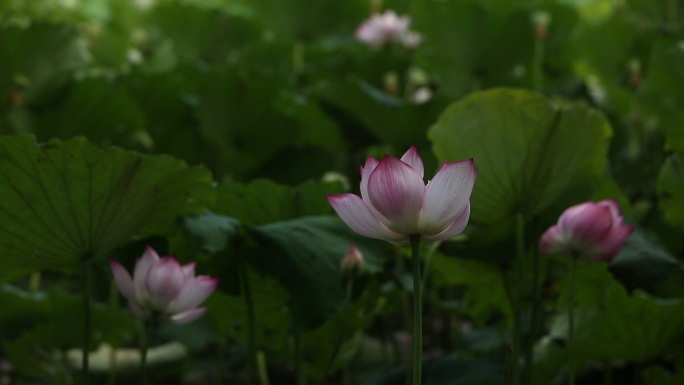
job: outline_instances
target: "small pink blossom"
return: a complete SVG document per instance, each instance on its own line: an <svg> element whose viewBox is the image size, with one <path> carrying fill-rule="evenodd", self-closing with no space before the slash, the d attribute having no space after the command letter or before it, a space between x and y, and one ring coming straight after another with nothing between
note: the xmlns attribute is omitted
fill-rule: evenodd
<svg viewBox="0 0 684 385"><path fill-rule="evenodd" d="M160 257L151 247L147 247L142 257L136 261L133 278L120 263L114 260L109 260L117 288L128 301L129 310L134 317L144 320L156 317L163 320L167 319L175 323L184 324L194 321L206 312L206 308L196 307L202 302L216 289L217 280L209 276L195 276L195 264L191 263L181 266L175 258L171 256Z"/></svg>
<svg viewBox="0 0 684 385"><path fill-rule="evenodd" d="M423 41L419 33L409 30L410 20L409 16L403 16L399 17L394 11L390 10L383 14L375 13L358 27L355 34L356 39L365 44L378 48L386 45L389 43L400 43L405 47L411 49L416 47Z"/></svg>
<svg viewBox="0 0 684 385"><path fill-rule="evenodd" d="M365 260L363 255L354 243L350 243L349 248L346 254L341 261L340 266L343 272L352 274L360 272L364 269L365 264Z"/></svg>
<svg viewBox="0 0 684 385"><path fill-rule="evenodd" d="M622 225L623 217L619 215L618 204L613 200L604 200L599 202L587 202L570 207L561 214L557 224L548 229L542 236L540 240L540 250L545 253L565 253L582 258L594 261L608 261L615 257L632 231L632 227L628 225Z"/></svg>
<svg viewBox="0 0 684 385"><path fill-rule="evenodd" d="M470 196L475 182L476 172L472 159L449 163L444 162L440 170L426 186L424 179L424 163L413 145L400 159L387 155L380 161L370 156L361 170L362 177L360 185L361 197L350 193L325 196L340 217L352 230L366 237L384 240L400 245L409 244L411 235L418 235L425 240L433 241L450 239L463 231L468 221L470 213Z"/></svg>

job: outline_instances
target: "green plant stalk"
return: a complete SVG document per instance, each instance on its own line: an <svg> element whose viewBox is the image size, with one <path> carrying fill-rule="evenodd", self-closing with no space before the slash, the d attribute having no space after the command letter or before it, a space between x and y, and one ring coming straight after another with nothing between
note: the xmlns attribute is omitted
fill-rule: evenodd
<svg viewBox="0 0 684 385"><path fill-rule="evenodd" d="M116 355L116 349L117 348L113 347L110 353L109 359L109 363L107 377L107 385L115 385L116 383L117 368ZM109 296L109 301L108 306L112 309L117 309L118 307L119 293L114 280L110 281Z"/></svg>
<svg viewBox="0 0 684 385"><path fill-rule="evenodd" d="M143 385L148 385L149 381L148 379L147 356L149 345L149 336L151 328L151 321L144 321L142 329L140 336L140 347L141 361L142 381Z"/></svg>
<svg viewBox="0 0 684 385"><path fill-rule="evenodd" d="M90 288L91 284L90 267L90 257L85 257L83 263L83 305L84 329L82 359L82 371L84 383L86 385L90 385L89 370L89 354L90 342L91 326L90 303Z"/></svg>
<svg viewBox="0 0 684 385"><path fill-rule="evenodd" d="M294 338L294 352L296 383L298 385L306 385L307 382L306 379L304 367L302 360L301 334L297 334Z"/></svg>
<svg viewBox="0 0 684 385"><path fill-rule="evenodd" d="M529 341L525 346L525 368L522 381L523 384L531 384L533 376L533 351L534 341L537 335L539 324L541 305L540 291L539 288L540 284L539 279L540 261L538 249L534 248L532 252L532 312L530 321L529 334L530 336Z"/></svg>
<svg viewBox="0 0 684 385"><path fill-rule="evenodd" d="M511 379L511 371L512 359L512 355L507 345L506 353L504 359L504 363L502 379L501 385L507 385L510 383Z"/></svg>
<svg viewBox="0 0 684 385"><path fill-rule="evenodd" d="M610 364L606 364L603 369L603 377L604 375L603 381L603 385L613 385L613 376L612 367Z"/></svg>
<svg viewBox="0 0 684 385"><path fill-rule="evenodd" d="M516 281L516 291L514 303L514 323L512 365L511 375L513 383L517 385L521 383L521 357L523 338L522 333L523 291L524 266L523 264L525 255L524 234L524 228L525 220L522 212L518 212L516 216L516 259L515 263Z"/></svg>
<svg viewBox="0 0 684 385"><path fill-rule="evenodd" d="M35 272L30 275L29 288L29 290L31 294L35 294L40 290L41 280L41 272Z"/></svg>
<svg viewBox="0 0 684 385"><path fill-rule="evenodd" d="M248 361L249 369L246 377L248 385L253 384L253 374L258 371L258 366L257 359L255 354L256 350L256 331L255 313L252 293L248 275L248 270L244 262L240 262L243 279L242 281L243 285L243 289L245 296L246 307L248 322Z"/></svg>
<svg viewBox="0 0 684 385"><path fill-rule="evenodd" d="M504 370L502 378L502 385L507 385L511 384L513 373L513 348L512 343L507 343L504 364ZM502 279L504 283L505 294L507 299L515 311L515 304L516 298L513 292L511 281L509 275L502 268L501 273ZM515 327L515 318L513 327Z"/></svg>
<svg viewBox="0 0 684 385"><path fill-rule="evenodd" d="M676 31L678 28L678 0L668 0L667 7L667 18L668 18L667 22L671 30Z"/></svg>
<svg viewBox="0 0 684 385"><path fill-rule="evenodd" d="M324 372L324 378L327 378L337 357L348 332L346 322L343 327L338 340L329 359ZM348 277L346 285L346 293L345 300L342 306L344 308L349 307L351 304L352 295L353 291L353 277Z"/></svg>
<svg viewBox="0 0 684 385"><path fill-rule="evenodd" d="M422 284L420 266L421 268L420 251L420 235L410 235L410 241L412 250L413 280L413 321L412 344L412 366L411 371L412 381L412 385L421 385L422 349Z"/></svg>
<svg viewBox="0 0 684 385"><path fill-rule="evenodd" d="M261 385L270 385L270 383L267 369L266 360L265 354L261 351L259 351L256 356L257 358L258 374Z"/></svg>
<svg viewBox="0 0 684 385"><path fill-rule="evenodd" d="M303 73L305 64L305 44L302 42L295 42L293 47L292 56L292 67L294 75L298 76Z"/></svg>
<svg viewBox="0 0 684 385"><path fill-rule="evenodd" d="M575 345L574 336L574 299L575 279L576 267L578 258L573 255L571 265L568 298L568 338L569 370L569 378L568 385L575 385L575 351L574 343Z"/></svg>
<svg viewBox="0 0 684 385"><path fill-rule="evenodd" d="M533 89L539 91L543 88L543 68L545 52L545 38L535 38L534 50L533 69Z"/></svg>

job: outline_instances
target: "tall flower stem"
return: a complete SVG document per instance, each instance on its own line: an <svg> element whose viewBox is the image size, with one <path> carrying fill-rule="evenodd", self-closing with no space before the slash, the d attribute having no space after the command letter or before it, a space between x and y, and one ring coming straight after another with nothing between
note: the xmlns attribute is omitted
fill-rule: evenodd
<svg viewBox="0 0 684 385"><path fill-rule="evenodd" d="M542 89L543 85L543 68L545 52L545 43L546 43L544 38L536 38L534 46L533 73L533 89L538 91Z"/></svg>
<svg viewBox="0 0 684 385"><path fill-rule="evenodd" d="M524 228L525 220L522 212L518 212L516 218L516 257L515 266L516 280L515 285L516 289L516 293L514 297L514 325L512 362L512 374L513 384L521 384L521 356L523 340L522 322L524 289L523 283L524 279L524 260L525 256L524 233Z"/></svg>
<svg viewBox="0 0 684 385"><path fill-rule="evenodd" d="M540 288L540 261L538 249L534 248L531 253L532 273L532 286L531 290L532 306L531 315L529 325L529 337L528 342L525 346L525 365L523 373L522 382L523 384L527 384L531 383L533 376L533 352L534 342L539 329L541 305Z"/></svg>
<svg viewBox="0 0 684 385"><path fill-rule="evenodd" d="M678 0L668 0L667 5L667 23L672 31L676 31L678 28Z"/></svg>
<svg viewBox="0 0 684 385"><path fill-rule="evenodd" d="M569 378L568 385L575 385L575 351L574 343L575 345L574 336L574 300L575 278L577 260L577 256L572 256L568 297L568 338L569 370Z"/></svg>
<svg viewBox="0 0 684 385"><path fill-rule="evenodd" d="M324 378L328 376L343 344L346 339L348 332L346 322L342 328L339 338L335 346L326 366ZM353 283L354 277L348 277L346 285L346 292L345 301L342 306L343 310L351 306L351 303L353 291Z"/></svg>
<svg viewBox="0 0 684 385"><path fill-rule="evenodd" d="M149 345L149 336L151 328L151 321L145 321L142 326L140 337L140 348L141 360L142 382L143 385L148 385L149 381L148 379L147 356Z"/></svg>
<svg viewBox="0 0 684 385"><path fill-rule="evenodd" d="M411 235L410 240L412 250L413 290L413 322L412 345L412 385L421 385L422 349L422 288L420 250L420 235Z"/></svg>
<svg viewBox="0 0 684 385"><path fill-rule="evenodd" d="M107 385L115 385L116 383L117 370L116 349L117 348L113 347L110 353L109 358L109 363L107 377ZM112 310L118 309L119 305L119 300L118 291L116 285L114 281L110 282L109 295L109 302L108 307Z"/></svg>
<svg viewBox="0 0 684 385"><path fill-rule="evenodd" d="M305 62L305 43L298 41L294 43L292 54L292 69L295 76L299 76L304 72Z"/></svg>
<svg viewBox="0 0 684 385"><path fill-rule="evenodd" d="M258 374L261 385L270 385L270 383L267 369L266 358L264 352L260 351L257 354L257 358Z"/></svg>
<svg viewBox="0 0 684 385"><path fill-rule="evenodd" d="M82 369L84 384L89 385L90 384L89 371L89 356L90 342L91 326L90 303L90 288L91 284L90 267L90 257L86 256L83 261L83 305L84 329L82 359Z"/></svg>
<svg viewBox="0 0 684 385"><path fill-rule="evenodd" d="M245 297L248 326L248 361L249 369L246 377L248 385L253 384L253 374L257 372L256 351L256 330L255 313L252 293L246 263L242 262L240 264L241 267L243 290Z"/></svg>
<svg viewBox="0 0 684 385"><path fill-rule="evenodd" d="M306 376L303 360L302 343L301 338L301 334L297 334L294 338L294 353L295 367L296 385L306 385L307 381Z"/></svg>
<svg viewBox="0 0 684 385"><path fill-rule="evenodd" d="M36 294L40 290L41 280L41 272L35 272L30 275L29 288L29 290L31 294Z"/></svg>

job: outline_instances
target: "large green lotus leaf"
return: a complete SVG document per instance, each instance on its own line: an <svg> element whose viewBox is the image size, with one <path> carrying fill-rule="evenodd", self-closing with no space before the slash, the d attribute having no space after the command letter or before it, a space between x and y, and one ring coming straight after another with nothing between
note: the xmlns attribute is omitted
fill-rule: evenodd
<svg viewBox="0 0 684 385"><path fill-rule="evenodd" d="M441 357L434 360L426 361L423 365L422 383L426 385L490 385L499 384L504 374L504 369L503 362L495 359L487 358L463 358ZM397 385L405 383L406 373L406 367L393 370L377 383L379 385Z"/></svg>
<svg viewBox="0 0 684 385"><path fill-rule="evenodd" d="M338 85L327 90L322 97L325 101L334 105L350 115L380 142L404 149L412 145L420 147L426 143L425 132L444 106L438 99L422 104L413 104L393 96L388 95L365 81L353 78L349 78L338 83Z"/></svg>
<svg viewBox="0 0 684 385"><path fill-rule="evenodd" d="M673 126L669 128L668 133L666 145L667 149L684 153L684 113L680 113Z"/></svg>
<svg viewBox="0 0 684 385"><path fill-rule="evenodd" d="M72 376L67 375L71 370L61 358L44 354L44 350L36 346L32 341L3 341L2 346L3 350L7 357L12 363L14 373L26 378L39 379L45 382L57 385L72 385L74 382Z"/></svg>
<svg viewBox="0 0 684 385"><path fill-rule="evenodd" d="M291 294L288 304L292 313L294 332L302 332L314 329L322 324L338 310L345 298L344 281L340 267L340 261L347 252L350 242L354 242L363 254L367 263L367 272L377 271L383 260L384 244L355 235L339 218L329 216L312 216L262 225L253 229L253 234L260 245L259 254L250 262L259 270L276 278Z"/></svg>
<svg viewBox="0 0 684 385"><path fill-rule="evenodd" d="M576 275L575 288L576 307L575 314L576 355L579 362L616 360L637 361L643 362L657 357L667 350L669 345L678 338L684 330L684 302L677 300L660 301L637 291L631 295L617 282L612 278L603 264L580 261ZM567 362L567 350L558 341L567 339L568 320L566 313L569 273L566 259L563 278L557 285L561 298L558 315L553 319L550 332L536 347L542 372L556 370Z"/></svg>
<svg viewBox="0 0 684 385"><path fill-rule="evenodd" d="M116 148L100 149L80 137L66 141L54 140L38 145L32 136L0 138L0 253L0 259L5 265L30 269L66 269L74 267L85 258L96 258L104 256L117 246L126 242L134 235L148 235L170 231L176 217L198 211L211 203L214 197L210 174L204 168L190 168L183 162L167 156L145 156Z"/></svg>
<svg viewBox="0 0 684 385"><path fill-rule="evenodd" d="M0 298L3 303L3 311L0 315L1 335L3 339L10 340L20 339L24 341L30 341L40 346L58 349L65 349L82 346L83 317L75 316L82 314L82 296L64 292L60 289L54 288L47 292L39 292L31 293L10 285L1 285L0 290ZM92 327L92 335L98 338L92 340L93 347L104 341L118 346L124 342L122 336L134 333L136 328L134 319L127 312L118 307L109 307L99 304L95 304L92 309L93 322Z"/></svg>
<svg viewBox="0 0 684 385"><path fill-rule="evenodd" d="M504 315L511 320L512 312L506 290L504 272L493 264L471 259L455 258L446 257L440 253L435 253L429 272L430 283L436 287L451 286L459 286L465 289L462 299L463 305L462 312L472 318L477 322L486 322L495 316Z"/></svg>
<svg viewBox="0 0 684 385"><path fill-rule="evenodd" d="M104 78L89 78L68 84L28 104L27 109L29 113L26 127L19 127L22 132L33 132L40 141L56 138L66 139L79 135L86 136L91 142L101 145L128 145L132 133L143 128L145 123L145 118L134 102L122 87Z"/></svg>
<svg viewBox="0 0 684 385"><path fill-rule="evenodd" d="M675 153L667 158L661 169L658 179L659 204L665 215L666 219L672 223L679 225L684 225L684 162L681 154Z"/></svg>
<svg viewBox="0 0 684 385"><path fill-rule="evenodd" d="M237 55L241 58L245 52L257 50L262 46L266 46L273 42L263 38L263 29L259 22L249 17L240 16L235 13L220 9L204 8L196 4L190 4L178 2L165 2L157 5L148 16L147 24L154 30L159 30L159 38L170 39L174 42L174 50L183 56L209 62L224 62L229 55ZM238 59L233 56L230 60ZM177 28L182 24L184 28Z"/></svg>
<svg viewBox="0 0 684 385"><path fill-rule="evenodd" d="M380 286L376 283L366 287L356 299L351 298L351 302L344 303L335 314L326 321L320 328L304 334L301 339L304 350L304 358L307 364L307 369L312 377L321 379L349 364L359 350L364 337L363 330L368 327L385 306L386 298L382 295ZM337 353L332 361L334 349L338 348Z"/></svg>
<svg viewBox="0 0 684 385"><path fill-rule="evenodd" d="M217 207L216 211L221 214L227 215L236 219L248 226L255 226L288 219L292 219L303 216L308 216L332 214L333 210L325 198L325 193L342 193L342 187L339 183L307 182L295 188L275 183L269 180L262 179L246 184L232 182L221 185L218 190Z"/></svg>
<svg viewBox="0 0 684 385"><path fill-rule="evenodd" d="M229 173L236 179L242 179L270 160L275 154L294 143L298 133L296 126L290 123L290 119L277 109L278 95L274 90L289 87L282 76L276 71L266 74L241 74L237 68L218 68L197 73L193 79L196 82L199 102L195 111L197 119L200 125L199 129L208 144L216 148L220 153L222 158L217 170L218 175Z"/></svg>
<svg viewBox="0 0 684 385"><path fill-rule="evenodd" d="M255 337L258 348L268 347L272 349L279 348L284 348L292 320L287 305L289 294L275 279L258 273L251 268L246 268L249 282L254 310L255 324ZM221 292L216 292L204 304L208 308L207 317L214 331L220 335L236 341L248 342L248 316L246 300L244 293L240 296L232 295Z"/></svg>
<svg viewBox="0 0 684 385"><path fill-rule="evenodd" d="M474 157L478 175L471 199L471 220L486 225L500 224L510 219L518 212L530 216L537 213L562 196L567 189L591 184L604 170L608 138L611 134L611 127L601 113L582 105L564 105L548 100L541 95L530 91L509 89L495 89L487 91L474 93L450 106L440 117L429 133L435 153L440 160L453 161Z"/></svg>
<svg viewBox="0 0 684 385"><path fill-rule="evenodd" d="M220 215L207 211L199 215L183 217L183 223L184 227L189 234L195 241L202 250L214 254L224 250L228 247L228 242L235 234L239 230L240 223L236 219L226 216Z"/></svg>
<svg viewBox="0 0 684 385"><path fill-rule="evenodd" d="M346 1L328 0L311 1L305 0L293 0L285 2L277 0L251 0L246 2L255 9L274 30L281 34L285 34L298 40L311 41L333 33L346 33L351 37L357 25L361 23L368 15L370 9L367 1L361 0L350 0Z"/></svg>
<svg viewBox="0 0 684 385"><path fill-rule="evenodd" d="M627 240L620 252L610 263L610 270L619 281L630 291L637 289L647 290L657 295L680 297L684 297L683 286L673 292L662 292L663 287L658 286L664 281L669 280L680 285L684 285L684 270L681 263L658 244L646 238L642 232L637 230Z"/></svg>
<svg viewBox="0 0 684 385"><path fill-rule="evenodd" d="M416 52L416 62L432 75L439 86L438 91L451 97L461 97L469 92L494 86L532 86L532 70L530 65L534 54L534 37L530 18L537 8L515 2L504 4L488 4L482 1L429 1L414 2L412 10L414 21L413 27L423 35L423 43ZM548 3L543 8L553 19L545 45L545 71L554 73L554 80L570 71L569 64L575 58L571 56L573 28L577 23L577 14L567 5Z"/></svg>
<svg viewBox="0 0 684 385"><path fill-rule="evenodd" d="M134 136L132 142L133 148L138 148L157 153L168 154L186 161L191 164L203 164L209 168L215 170L221 156L220 152L207 140L197 128L197 121L195 115L196 100L195 96L194 68L189 65L178 65L173 72L163 73L148 73L142 68L131 73L119 81L124 82L128 95L134 99L134 104L142 113L145 117L145 129Z"/></svg>
<svg viewBox="0 0 684 385"><path fill-rule="evenodd" d="M675 39L662 39L651 43L652 47L648 70L644 77L643 95L638 99L643 106L643 114L660 128L664 131L672 130L678 124L681 132L681 120L677 120L681 112L681 106L684 102L684 88L677 86L684 82L684 68L681 64L684 59L684 52Z"/></svg>
<svg viewBox="0 0 684 385"><path fill-rule="evenodd" d="M26 27L3 25L0 29L0 61L2 68L0 75L0 94L4 98L11 92L26 92L28 98L35 91L41 90L43 86L59 77L63 79L74 70L84 65L86 61L79 43L79 34L74 26L61 25L37 22L32 22Z"/></svg>

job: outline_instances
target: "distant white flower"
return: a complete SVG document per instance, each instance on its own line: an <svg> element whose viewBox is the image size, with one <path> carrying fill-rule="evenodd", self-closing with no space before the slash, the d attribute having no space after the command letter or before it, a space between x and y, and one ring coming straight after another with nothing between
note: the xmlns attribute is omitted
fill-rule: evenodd
<svg viewBox="0 0 684 385"><path fill-rule="evenodd" d="M422 104L427 102L432 99L433 94L432 90L428 87L421 87L417 89L416 89L411 96L411 101L416 104Z"/></svg>
<svg viewBox="0 0 684 385"><path fill-rule="evenodd" d="M419 33L411 31L409 31L402 37L401 42L405 48L409 49L413 49L420 45L422 41L422 37Z"/></svg>
<svg viewBox="0 0 684 385"><path fill-rule="evenodd" d="M403 16L399 17L394 11L390 10L382 14L376 13L371 16L371 18L363 22L357 29L355 35L356 39L365 44L378 48L382 47L389 43L399 43L409 49L417 47L422 41L421 35L415 32L409 30L410 20L409 16Z"/></svg>
<svg viewBox="0 0 684 385"><path fill-rule="evenodd" d="M138 64L142 61L143 57L141 53L138 49L134 48L129 48L126 54L128 61L132 64Z"/></svg>

